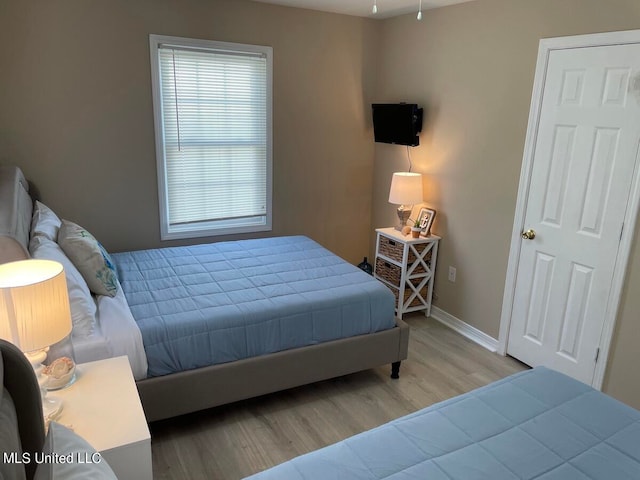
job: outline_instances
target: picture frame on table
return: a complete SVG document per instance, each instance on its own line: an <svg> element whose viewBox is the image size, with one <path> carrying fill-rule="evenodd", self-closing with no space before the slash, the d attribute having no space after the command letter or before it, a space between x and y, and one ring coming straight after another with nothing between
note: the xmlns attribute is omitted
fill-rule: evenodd
<svg viewBox="0 0 640 480"><path fill-rule="evenodd" d="M420 236L429 236L432 224L434 219L436 215L436 210L428 208L421 208L419 215L419 224L421 228Z"/></svg>

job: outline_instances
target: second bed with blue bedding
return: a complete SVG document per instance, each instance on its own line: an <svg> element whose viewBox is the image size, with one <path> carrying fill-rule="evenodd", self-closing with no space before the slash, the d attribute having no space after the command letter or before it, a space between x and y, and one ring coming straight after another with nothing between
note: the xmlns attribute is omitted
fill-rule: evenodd
<svg viewBox="0 0 640 480"><path fill-rule="evenodd" d="M333 445L302 456L251 477L251 480L315 480L334 479L367 480L517 480L521 479L554 480L640 480L640 412L586 385L557 372L541 367L508 377L476 390L429 407Z"/></svg>
<svg viewBox="0 0 640 480"><path fill-rule="evenodd" d="M376 332L394 327L394 297L388 289L375 279L348 263L307 237L295 236L218 243L112 254L127 301L142 335L148 363L148 376L153 377L358 335Z"/></svg>

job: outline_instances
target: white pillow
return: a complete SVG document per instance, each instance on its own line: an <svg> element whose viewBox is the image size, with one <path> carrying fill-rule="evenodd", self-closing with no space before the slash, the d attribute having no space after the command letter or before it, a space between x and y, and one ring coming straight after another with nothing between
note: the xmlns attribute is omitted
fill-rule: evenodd
<svg viewBox="0 0 640 480"><path fill-rule="evenodd" d="M81 226L63 219L58 236L58 243L64 252L77 268L82 275L91 291L98 295L106 295L112 297L116 296L118 283L114 265L109 254L93 235Z"/></svg>
<svg viewBox="0 0 640 480"><path fill-rule="evenodd" d="M30 244L30 252L33 258L51 260L56 261L62 264L64 269L67 283L73 327L73 336L77 338L85 337L89 335L93 332L96 321L96 303L82 275L63 251L55 242L43 236L35 236Z"/></svg>
<svg viewBox="0 0 640 480"><path fill-rule="evenodd" d="M42 203L38 201L35 201L31 225L31 242L37 236L43 236L55 242L57 239L59 229L61 225L61 220L52 210Z"/></svg>
<svg viewBox="0 0 640 480"><path fill-rule="evenodd" d="M43 449L44 454L56 454L60 457L64 456L65 460L70 459L71 463L61 462L44 462L39 464L34 475L34 480L51 480L55 479L74 480L118 480L109 464L101 456L88 442L68 428L51 421Z"/></svg>

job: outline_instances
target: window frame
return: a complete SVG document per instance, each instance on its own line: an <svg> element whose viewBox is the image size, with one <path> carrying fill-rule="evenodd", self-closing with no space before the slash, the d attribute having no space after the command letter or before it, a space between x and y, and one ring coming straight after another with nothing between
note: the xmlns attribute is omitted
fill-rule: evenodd
<svg viewBox="0 0 640 480"><path fill-rule="evenodd" d="M160 240L171 240L268 231L272 231L273 164L272 159L273 128L272 123L273 67L273 47L169 36L149 34L155 138L160 225ZM164 132L163 107L160 79L160 64L159 51L160 45L175 45L176 47L258 54L264 55L266 59L266 183L266 210L265 221L260 223L249 223L242 225L234 225L235 221L229 222L228 226L221 226L219 220L217 226L209 225L205 222L188 227L181 225L172 227L169 220L168 188Z"/></svg>

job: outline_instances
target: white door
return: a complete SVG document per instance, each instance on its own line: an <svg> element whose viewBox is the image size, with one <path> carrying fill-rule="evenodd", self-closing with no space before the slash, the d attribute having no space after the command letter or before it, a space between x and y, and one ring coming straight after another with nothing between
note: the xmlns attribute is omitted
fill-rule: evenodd
<svg viewBox="0 0 640 480"><path fill-rule="evenodd" d="M558 49L549 52L538 123L533 142L533 161L523 223L529 239L521 238L507 346L507 353L532 366L546 365L587 383L592 383L623 227L633 179L640 138L640 44Z"/></svg>

